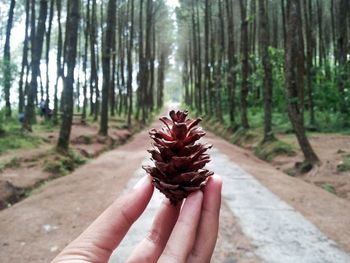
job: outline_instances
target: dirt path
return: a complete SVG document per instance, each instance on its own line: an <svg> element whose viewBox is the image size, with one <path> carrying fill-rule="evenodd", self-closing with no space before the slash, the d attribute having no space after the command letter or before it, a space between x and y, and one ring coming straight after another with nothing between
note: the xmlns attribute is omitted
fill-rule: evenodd
<svg viewBox="0 0 350 263"><path fill-rule="evenodd" d="M145 157L145 149L147 145L147 132L141 132L131 142L115 150L102 154L96 159L88 163L69 175L50 182L45 185L23 201L7 209L0 212L0 232L1 237L0 262L47 262L80 233L120 194L126 183Z"/></svg>
<svg viewBox="0 0 350 263"><path fill-rule="evenodd" d="M0 261L4 263L9 262L47 262L55 256L62 248L86 228L89 223L119 195L141 175L140 165L147 157L146 150L149 146L148 133L144 131L135 136L131 141L115 150L102 154L96 159L78 169L74 173L51 182L45 185L30 197L8 209L0 211ZM272 191L291 207L301 213L300 217L311 225L311 232L318 231L313 225L317 226L321 231L313 242L325 243L330 242L321 232L336 242L343 249L350 253L350 235L349 231L350 209L349 203L313 186L287 176L276 170L269 165L255 158L243 150L229 144L209 133L207 140L215 145L221 155L225 155L228 163L233 162L240 165L244 170L255 177L261 185ZM227 183L224 189L224 200L220 220L220 230L218 242L212 262L262 262L259 257L270 251L261 252L266 244L262 244L253 234L249 234L247 224L252 220L244 220L241 212L231 206L233 196L229 198L230 187ZM213 157L218 160L216 166L224 169L224 185L229 180L231 170L236 170L217 159L218 155L214 150ZM261 214L256 213L254 218L256 226L260 225ZM331 242L332 251L339 251L338 254L345 255ZM287 242L281 234L280 242ZM156 202L153 207L153 211L158 206ZM137 237L143 237L138 231ZM324 255L328 255L327 251L323 251ZM254 228L249 231L257 232ZM324 249L329 250L327 245ZM141 230L146 231L143 226ZM126 247L123 251L127 253ZM278 262L289 262L283 260ZM117 254L121 259L122 255Z"/></svg>

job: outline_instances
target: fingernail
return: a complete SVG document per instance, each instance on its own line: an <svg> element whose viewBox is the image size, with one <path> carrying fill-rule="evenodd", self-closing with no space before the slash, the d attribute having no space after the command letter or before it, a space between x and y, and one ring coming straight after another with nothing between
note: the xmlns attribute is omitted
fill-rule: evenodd
<svg viewBox="0 0 350 263"><path fill-rule="evenodd" d="M149 175L147 175L143 176L134 186L133 189L137 189L144 185L146 182L147 184L148 176Z"/></svg>

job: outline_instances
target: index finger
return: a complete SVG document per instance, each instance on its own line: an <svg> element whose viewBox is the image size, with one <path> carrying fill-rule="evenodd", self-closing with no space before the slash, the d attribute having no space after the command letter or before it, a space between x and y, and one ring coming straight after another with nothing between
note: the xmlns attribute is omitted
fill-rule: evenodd
<svg viewBox="0 0 350 263"><path fill-rule="evenodd" d="M72 258L80 260L86 260L92 262L107 262L112 252L119 244L131 226L143 212L150 200L153 192L153 185L152 185L150 176L143 177L132 191L117 200L108 208L75 240L65 248L62 252L53 262L57 262L66 259L72 260Z"/></svg>

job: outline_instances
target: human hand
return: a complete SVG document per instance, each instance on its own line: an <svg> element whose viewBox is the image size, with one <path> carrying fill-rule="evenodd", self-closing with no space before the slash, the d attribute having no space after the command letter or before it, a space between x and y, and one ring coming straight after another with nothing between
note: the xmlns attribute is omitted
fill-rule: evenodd
<svg viewBox="0 0 350 263"><path fill-rule="evenodd" d="M168 200L164 200L146 237L139 243L126 262L132 263L137 262L165 262L169 263L176 262L204 263L209 262L214 249L218 233L219 215L221 200L221 178L215 175L209 179L205 188L192 194L185 200L183 205L172 206ZM107 262L114 250L120 243L131 226L143 212L150 200L153 192L153 187L150 176L145 176L138 183L132 191L118 199L108 208L75 240L66 247L52 262Z"/></svg>

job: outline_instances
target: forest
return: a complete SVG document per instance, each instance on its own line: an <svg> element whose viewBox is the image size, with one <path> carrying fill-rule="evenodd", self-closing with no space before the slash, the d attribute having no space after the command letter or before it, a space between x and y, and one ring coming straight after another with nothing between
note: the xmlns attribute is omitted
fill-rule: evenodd
<svg viewBox="0 0 350 263"><path fill-rule="evenodd" d="M180 1L176 6L175 15L171 16L166 1L124 1L120 0L102 1L14 1L1 2L1 49L3 53L1 60L1 125L21 114L25 116L23 127L29 131L36 122L36 112L40 105L47 107L46 120L50 119L54 125L60 125L59 148L68 149L69 134L73 113L79 113L83 124L88 117L100 123L99 134L108 135L108 116L123 115L127 120L127 125L131 127L133 119L146 123L154 111L161 108L164 102L164 86L167 70L172 66L173 74L181 74L177 87L169 88L170 94L180 90L184 104L202 115L222 123L233 132L258 125L263 127L263 142L273 139L275 126L290 125L296 136L308 163L317 163L318 159L307 140L306 131L334 132L348 130L350 125L349 114L350 75L349 58L349 4L347 0L254 1L229 1ZM22 39L10 33L14 29L23 33ZM174 65L168 63L173 55Z"/></svg>
<svg viewBox="0 0 350 263"><path fill-rule="evenodd" d="M207 173L221 175L223 184L219 234L212 262L261 262L333 262L349 262L350 244L350 73L350 0L0 0L0 231L6 238L1 241L0 262L46 262L58 253L117 197L127 191L140 175L140 168L149 161L150 137L154 140L151 160L160 163L159 156L178 140L177 147L196 152L187 157L192 160L204 158L204 163L211 159ZM207 134L202 140L214 146L184 147L182 136L202 137L205 133L192 128L200 122ZM170 119L159 117L168 113L174 123L188 115L170 110L188 110L189 118L180 123L188 129L185 136L169 128ZM174 155L177 150L167 152L170 162L186 158ZM159 118L165 125L162 131L171 131L166 135L151 128L159 126ZM120 256L123 261L130 251L127 244ZM142 220L136 232L146 230ZM19 247L23 250L17 256L12 253ZM163 166L172 171L177 164ZM120 262L115 254L109 262ZM162 144L160 139L172 141ZM152 168L145 168L151 176Z"/></svg>

